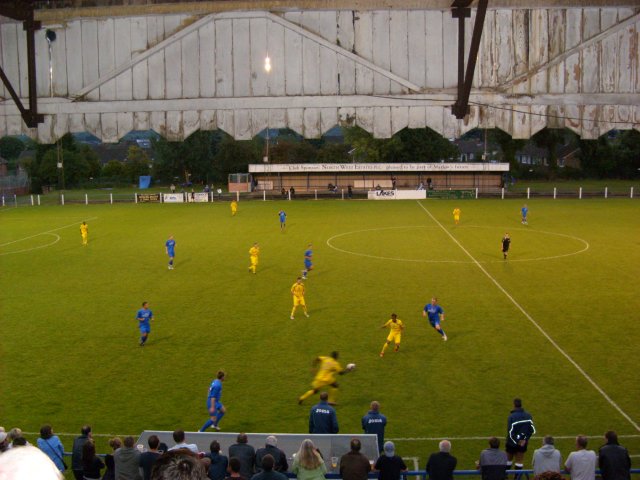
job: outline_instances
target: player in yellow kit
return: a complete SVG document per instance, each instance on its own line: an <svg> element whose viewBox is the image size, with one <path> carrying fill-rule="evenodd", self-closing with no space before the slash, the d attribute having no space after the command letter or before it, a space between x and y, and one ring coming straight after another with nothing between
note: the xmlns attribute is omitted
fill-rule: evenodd
<svg viewBox="0 0 640 480"><path fill-rule="evenodd" d="M256 274L256 269L257 269L259 253L260 251L258 243L257 242L252 245L249 251L250 257L250 264L249 271L250 271L254 274Z"/></svg>
<svg viewBox="0 0 640 480"><path fill-rule="evenodd" d="M230 208L231 210L232 216L235 216L237 212L238 205L236 200L232 200L230 204Z"/></svg>
<svg viewBox="0 0 640 480"><path fill-rule="evenodd" d="M380 328L389 328L390 330L389 334L384 345L383 344L382 350L380 353L380 357L383 357L386 350L393 340L395 344L394 352L399 351L399 347L401 342L401 336L404 329L404 325L401 320L397 319L397 315L393 313L390 320L389 320Z"/></svg>
<svg viewBox="0 0 640 480"><path fill-rule="evenodd" d="M293 296L293 306L290 317L293 321L296 309L300 305L302 308L305 316L309 317L306 306L305 300L304 298L305 288L301 277L298 277L296 281L292 286L290 290Z"/></svg>
<svg viewBox="0 0 640 480"><path fill-rule="evenodd" d="M459 223L461 210L460 209L456 207L453 211L454 221L457 226Z"/></svg>
<svg viewBox="0 0 640 480"><path fill-rule="evenodd" d="M88 243L88 226L85 221L80 226L80 230L82 239L82 243L85 247Z"/></svg>
<svg viewBox="0 0 640 480"><path fill-rule="evenodd" d="M339 352L335 351L329 356L320 356L314 359L313 366L316 370L315 377L311 385L311 389L298 398L298 404L302 404L304 400L317 393L324 387L331 387L329 390L329 404L335 404L335 395L337 392L338 384L335 376L344 374L352 370L343 368L337 360L339 356Z"/></svg>

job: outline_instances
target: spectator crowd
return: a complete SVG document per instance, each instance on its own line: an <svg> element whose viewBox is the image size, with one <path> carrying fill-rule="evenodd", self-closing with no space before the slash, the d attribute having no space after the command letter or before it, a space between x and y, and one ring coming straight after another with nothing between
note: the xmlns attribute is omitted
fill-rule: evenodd
<svg viewBox="0 0 640 480"><path fill-rule="evenodd" d="M70 466L66 463L63 444L50 425L43 425L34 447L27 441L19 427L6 431L0 426L0 480L61 479L64 471L71 470L74 480L286 480L287 474L301 480L323 480L327 471L327 464L320 449L309 439L305 439L290 460L278 446L278 439L273 435L267 436L264 445L257 448L250 444L248 435L240 432L225 456L217 439L210 443L209 452L201 452L196 444L188 443L184 430L178 429L173 432L173 446L161 442L157 435L148 436L147 446L136 445L134 437L113 438L108 442L112 450L102 458L97 454L91 427L85 424L72 444ZM596 480L596 469L600 469L602 480L630 480L631 461L627 449L620 445L615 431L606 431L605 442L597 452L589 448L589 438L579 434L575 440L575 450L569 453L563 463L563 454L556 448L553 436L544 436L540 447L533 452L532 469L536 480L564 480L563 473L571 480ZM349 451L340 457L331 457L330 466L345 480L366 480L373 471L380 480L399 480L408 469L392 442L384 440L384 431L387 421L378 402L372 402L370 411L362 418L363 432L377 435L380 456L370 459L362 453L362 442L355 436L351 439ZM523 458L535 429L531 415L523 409L521 400L516 398L509 416L504 451L500 447L501 441L496 437L488 438L488 447L480 452L476 467L482 480L506 480L508 471L515 470L517 480L519 470L524 469ZM428 457L425 468L429 480L452 480L458 461L452 454L452 442L443 438L436 451ZM311 408L309 432L316 434L338 434L336 411L328 404L326 395L321 395L320 403Z"/></svg>

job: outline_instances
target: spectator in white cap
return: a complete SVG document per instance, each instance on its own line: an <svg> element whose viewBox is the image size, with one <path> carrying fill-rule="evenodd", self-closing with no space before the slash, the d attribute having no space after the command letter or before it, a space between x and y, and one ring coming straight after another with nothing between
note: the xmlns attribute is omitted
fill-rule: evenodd
<svg viewBox="0 0 640 480"><path fill-rule="evenodd" d="M256 452L256 456L255 461L256 469L261 470L262 460L264 456L268 454L273 456L275 464L273 470L279 472L286 472L289 468L286 455L281 449L277 448L277 437L271 435L266 438L265 447L263 448L259 448Z"/></svg>
<svg viewBox="0 0 640 480"><path fill-rule="evenodd" d="M384 445L384 455L382 455L378 458L374 467L375 471L379 472L379 480L400 480L402 472L407 472L407 467L401 457L395 454L395 447L393 442L387 441Z"/></svg>

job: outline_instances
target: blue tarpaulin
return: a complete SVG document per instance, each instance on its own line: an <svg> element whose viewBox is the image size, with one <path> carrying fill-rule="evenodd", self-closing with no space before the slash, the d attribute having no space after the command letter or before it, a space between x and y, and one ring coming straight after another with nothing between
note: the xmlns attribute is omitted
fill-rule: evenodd
<svg viewBox="0 0 640 480"><path fill-rule="evenodd" d="M151 176L139 176L139 188L142 189L146 189L150 187L151 180Z"/></svg>

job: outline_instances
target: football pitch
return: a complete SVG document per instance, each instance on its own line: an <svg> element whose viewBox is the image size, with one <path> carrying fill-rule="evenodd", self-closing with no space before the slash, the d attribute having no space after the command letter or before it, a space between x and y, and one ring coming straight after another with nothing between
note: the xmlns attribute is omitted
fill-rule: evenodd
<svg viewBox="0 0 640 480"><path fill-rule="evenodd" d="M459 469L470 468L491 434L503 439L512 399L518 395L534 417L537 433L525 458L527 467L541 435L552 434L566 459L577 433L591 436L589 448L597 448L606 429L615 429L632 455L640 455L640 375L638 341L640 337L640 202L628 199L571 200L529 199L529 226L519 223L523 200L411 201L240 201L238 215L232 218L228 203L165 205L150 204L26 207L0 210L1 382L0 425L37 433L43 423L52 423L55 433L75 433L87 422L99 436L98 450L105 453L107 435L139 434L143 429L195 431L206 421L206 389L220 368L227 372L222 399L228 410L220 425L225 432L308 432L308 412L316 397L299 406L296 398L310 387L313 358L337 350L343 363L356 362L356 371L341 377L337 412L341 433L361 433L360 420L372 400L378 400L389 421L386 434L403 457L419 457L420 469L441 438L451 438ZM303 253L312 242L315 264L305 284L310 319L299 313L291 321L291 286L303 268ZM378 355L388 332L379 328L395 312L406 325L400 351ZM435 295L445 312L446 343L421 316L422 308ZM146 300L155 315L146 347L139 347L136 312ZM176 239L175 270L168 270L164 243L170 234ZM249 272L248 250L257 241L262 249L256 276ZM508 231L512 239L508 261L502 259L500 239ZM82 220L89 224L89 246L82 247L79 229ZM455 226L451 212L457 205L462 211L460 224ZM287 227L281 232L277 212L287 212ZM71 450L71 436L62 436L66 450Z"/></svg>

